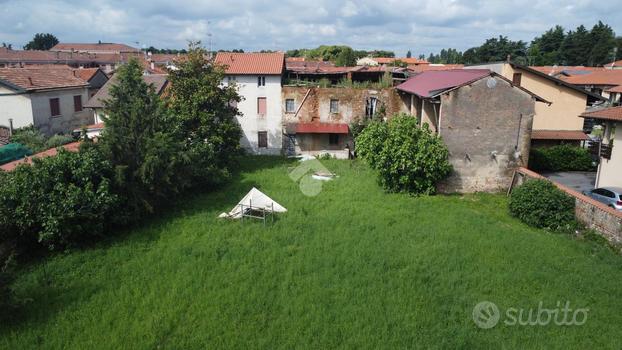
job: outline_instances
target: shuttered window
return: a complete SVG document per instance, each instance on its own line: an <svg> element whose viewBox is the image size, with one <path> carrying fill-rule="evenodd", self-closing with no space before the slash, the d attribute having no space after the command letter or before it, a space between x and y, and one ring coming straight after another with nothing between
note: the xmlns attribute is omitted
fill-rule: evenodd
<svg viewBox="0 0 622 350"><path fill-rule="evenodd" d="M258 97L257 100L257 113L260 117L264 117L266 114L267 106L266 97Z"/></svg>
<svg viewBox="0 0 622 350"><path fill-rule="evenodd" d="M73 97L74 103L74 110L75 112L79 112L83 110L82 100L82 96L81 95L77 95Z"/></svg>
<svg viewBox="0 0 622 350"><path fill-rule="evenodd" d="M59 116L61 115L60 108L59 98L50 98L49 101L50 107L51 117Z"/></svg>
<svg viewBox="0 0 622 350"><path fill-rule="evenodd" d="M513 85L517 86L521 86L522 73L514 73L513 76L513 81L512 79Z"/></svg>
<svg viewBox="0 0 622 350"><path fill-rule="evenodd" d="M268 147L267 132L265 131L259 131L258 134L258 147L261 148L266 148Z"/></svg>

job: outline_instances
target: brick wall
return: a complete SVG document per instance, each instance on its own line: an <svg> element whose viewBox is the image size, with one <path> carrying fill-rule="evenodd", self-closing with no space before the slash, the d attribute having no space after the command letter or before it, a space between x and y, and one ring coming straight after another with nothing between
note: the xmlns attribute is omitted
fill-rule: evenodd
<svg viewBox="0 0 622 350"><path fill-rule="evenodd" d="M554 184L560 189L569 195L575 198L575 213L577 220L587 227L595 230L612 243L617 244L622 243L622 213L561 184L551 181ZM549 180L542 176L528 169L520 167L516 172L512 183L512 187L520 185L528 178Z"/></svg>

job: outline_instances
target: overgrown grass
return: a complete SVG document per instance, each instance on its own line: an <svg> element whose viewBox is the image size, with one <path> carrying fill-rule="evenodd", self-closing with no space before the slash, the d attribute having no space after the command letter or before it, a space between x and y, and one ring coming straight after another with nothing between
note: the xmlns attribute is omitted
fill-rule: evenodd
<svg viewBox="0 0 622 350"><path fill-rule="evenodd" d="M377 186L374 175L361 163L332 160L322 162L340 177L324 184L320 195L306 198L287 174L296 163L266 158L248 159L235 182L218 192L199 196L180 204L169 213L98 247L60 254L24 269L14 286L20 298L31 298L17 321L0 329L0 347L9 349L118 348L146 349L303 348L323 349L334 348L621 348L622 258L601 245L531 228L508 216L506 198L501 195L438 196L417 198L398 194L386 194ZM589 308L588 319L583 326L507 326L502 323L491 329L479 329L472 320L472 308L484 299L496 303L502 311L510 307L536 310L539 302L550 309L569 300L573 308ZM228 210L254 185L289 209L272 225L217 220L218 213Z"/></svg>

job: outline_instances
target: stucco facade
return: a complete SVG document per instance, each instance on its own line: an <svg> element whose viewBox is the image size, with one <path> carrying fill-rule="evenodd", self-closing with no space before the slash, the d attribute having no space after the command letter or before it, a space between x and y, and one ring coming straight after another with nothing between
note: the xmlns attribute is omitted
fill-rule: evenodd
<svg viewBox="0 0 622 350"><path fill-rule="evenodd" d="M611 155L611 159L607 159L601 158L595 187L605 187L609 186L618 187L622 187L622 122L608 122L605 132L605 138L604 142L607 144L613 143Z"/></svg>
<svg viewBox="0 0 622 350"><path fill-rule="evenodd" d="M255 154L280 154L282 149L282 141L283 133L282 129L281 108L282 103L281 96L281 75L227 75L223 83L228 84L229 79L235 82L237 86L239 95L244 99L237 106L241 114L237 119L243 131L241 142L242 147L248 151ZM259 132L267 132L267 147L259 147ZM266 114L260 114L259 112L259 98L265 98ZM265 85L258 86L258 77L265 77Z"/></svg>
<svg viewBox="0 0 622 350"><path fill-rule="evenodd" d="M74 128L84 125L92 123L92 115L87 111L82 111L76 112L74 108L74 96L81 96L82 104L88 100L88 91L87 87L72 88L49 90L44 90L25 93L17 93L12 90L0 87L0 125L9 125L9 119L13 119L13 127L18 128L33 125L47 135L51 135L59 133L70 133ZM56 116L51 115L50 99L59 98L60 115Z"/></svg>

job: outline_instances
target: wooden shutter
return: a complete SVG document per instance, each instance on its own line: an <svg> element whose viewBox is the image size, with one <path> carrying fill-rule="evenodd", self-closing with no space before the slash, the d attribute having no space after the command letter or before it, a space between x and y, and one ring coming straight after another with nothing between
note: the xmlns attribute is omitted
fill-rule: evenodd
<svg viewBox="0 0 622 350"><path fill-rule="evenodd" d="M79 112L83 110L82 101L81 95L77 95L73 97L74 101L74 110L75 112Z"/></svg>
<svg viewBox="0 0 622 350"><path fill-rule="evenodd" d="M517 86L521 86L521 82L522 74L520 73L514 73L513 76L513 81L512 79L513 85Z"/></svg>
<svg viewBox="0 0 622 350"><path fill-rule="evenodd" d="M259 131L258 134L258 147L261 148L266 148L268 147L267 136L267 132L265 131Z"/></svg>
<svg viewBox="0 0 622 350"><path fill-rule="evenodd" d="M263 117L266 115L267 107L266 97L258 97L257 100L257 114L262 117Z"/></svg>
<svg viewBox="0 0 622 350"><path fill-rule="evenodd" d="M60 110L59 98L52 98L49 100L51 115L52 117L61 115Z"/></svg>

